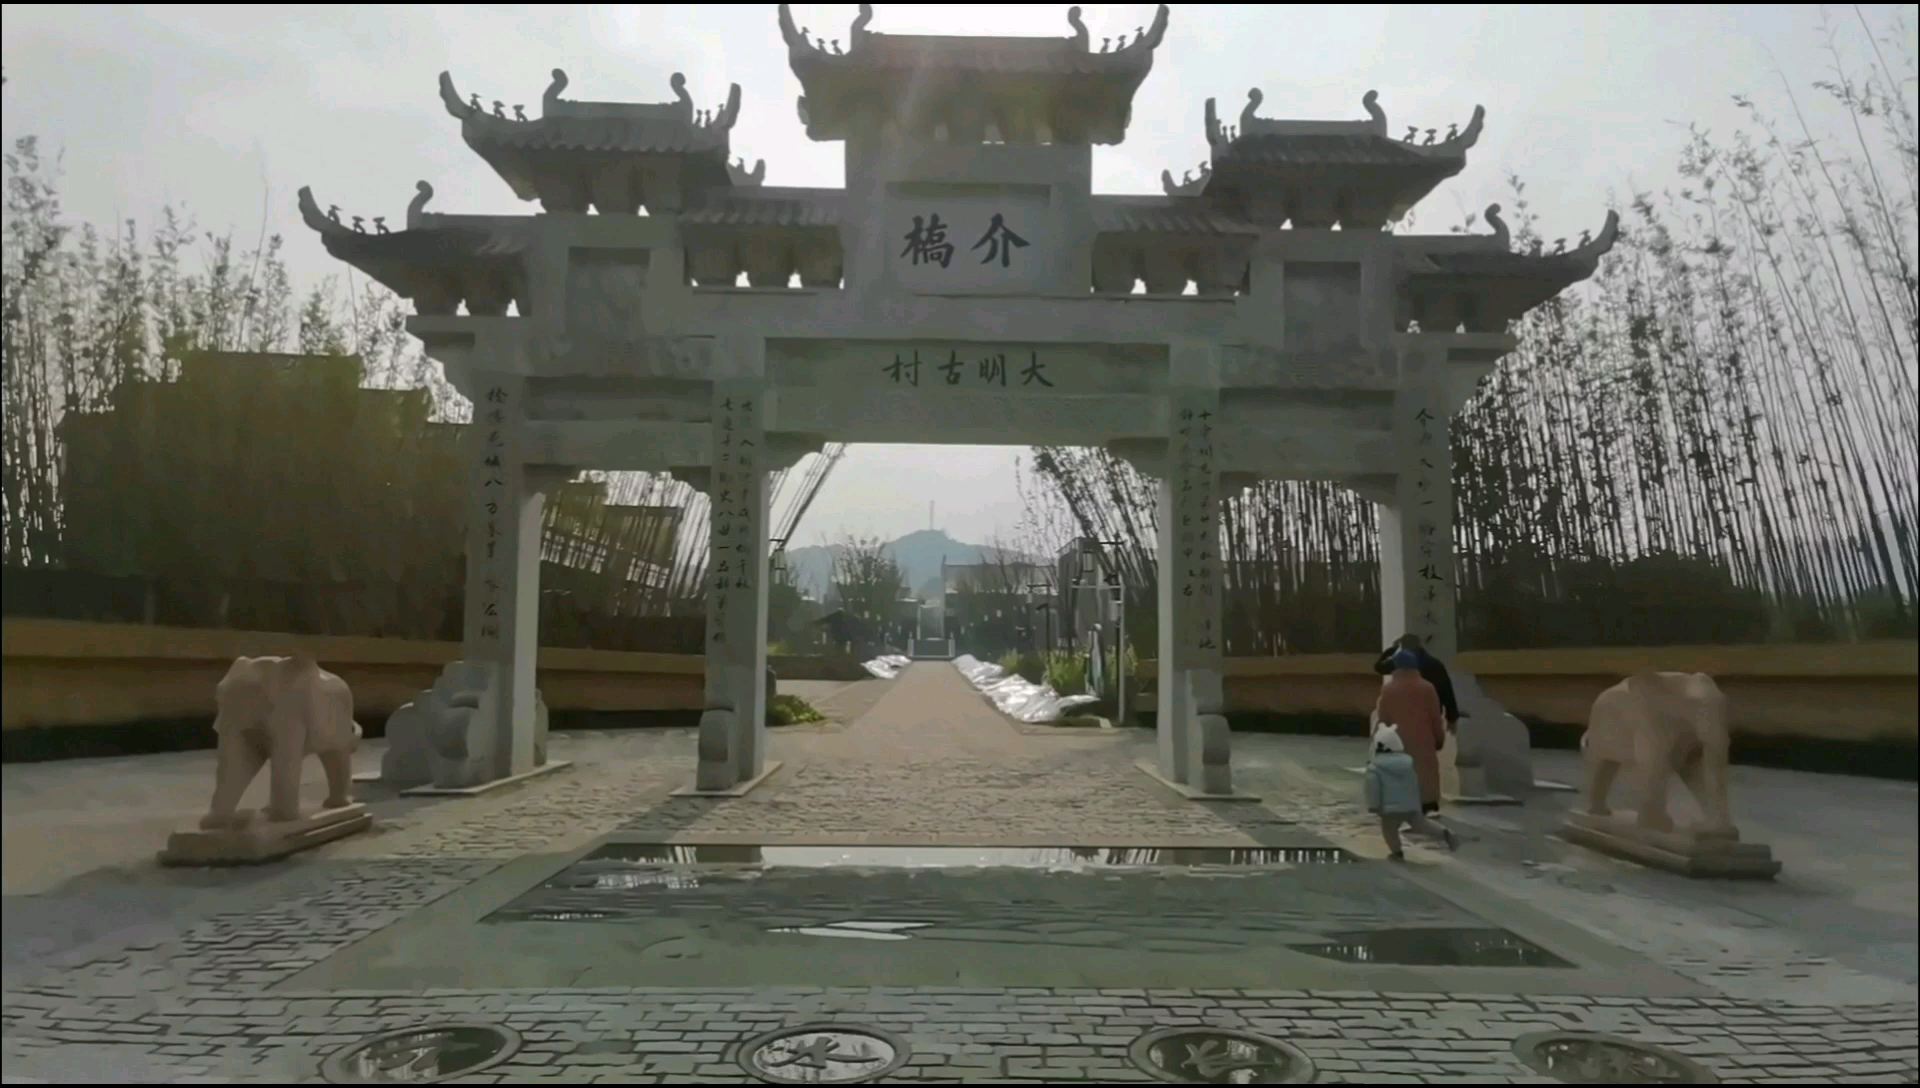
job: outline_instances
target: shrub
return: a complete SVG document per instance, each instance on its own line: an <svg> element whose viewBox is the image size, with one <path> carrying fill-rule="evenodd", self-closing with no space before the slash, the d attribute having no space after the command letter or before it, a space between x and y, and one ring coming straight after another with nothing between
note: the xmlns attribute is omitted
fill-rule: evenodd
<svg viewBox="0 0 1920 1088"><path fill-rule="evenodd" d="M802 698L787 693L773 696L767 708L768 725L773 726L783 726L821 721L826 720L824 716Z"/></svg>
<svg viewBox="0 0 1920 1088"><path fill-rule="evenodd" d="M1055 652L1049 656L1045 668L1046 681L1059 695L1076 695L1086 693L1088 663L1084 654L1068 652Z"/></svg>
<svg viewBox="0 0 1920 1088"><path fill-rule="evenodd" d="M1009 673L1017 675L1030 683L1041 683L1046 677L1048 669L1046 663L1036 651L1021 651L1004 654L997 663Z"/></svg>

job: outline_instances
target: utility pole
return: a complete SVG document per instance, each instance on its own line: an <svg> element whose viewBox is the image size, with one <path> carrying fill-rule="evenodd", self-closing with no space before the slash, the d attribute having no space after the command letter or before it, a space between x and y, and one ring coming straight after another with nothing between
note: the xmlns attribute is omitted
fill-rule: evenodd
<svg viewBox="0 0 1920 1088"><path fill-rule="evenodd" d="M1115 620L1115 664L1116 724L1126 724L1128 713L1126 662L1127 645L1125 621L1126 591L1124 573L1119 560L1122 540L1097 540L1091 541L1095 563L1082 565L1095 567L1095 577L1102 583L1098 592L1105 592L1111 586L1116 615Z"/></svg>

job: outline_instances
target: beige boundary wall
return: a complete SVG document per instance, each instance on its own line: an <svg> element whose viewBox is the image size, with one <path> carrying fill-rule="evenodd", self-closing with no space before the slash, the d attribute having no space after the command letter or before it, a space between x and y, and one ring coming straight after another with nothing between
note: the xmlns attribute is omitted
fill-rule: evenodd
<svg viewBox="0 0 1920 1088"><path fill-rule="evenodd" d="M1913 744L1920 739L1920 643L1903 641L1853 644L1655 647L1462 652L1458 664L1476 674L1491 695L1521 717L1565 724L1583 724L1595 696L1625 676L1644 670L1704 672L1714 676L1728 696L1735 732L1754 737L1792 737ZM1229 712L1365 714L1377 696L1379 679L1372 671L1374 655L1339 654L1267 658L1229 658L1224 666Z"/></svg>
<svg viewBox="0 0 1920 1088"><path fill-rule="evenodd" d="M0 628L5 677L0 683L4 728L115 724L212 716L214 688L235 656L281 654L303 648L352 686L358 714L372 721L384 717L433 682L443 665L459 656L457 643L335 636L300 636L261 632L176 628L10 618ZM695 710L702 706L704 663L701 656L543 648L539 657L539 683L550 709L561 711L628 711ZM852 663L810 658L773 658L772 665L782 678L847 678L862 675Z"/></svg>
<svg viewBox="0 0 1920 1088"><path fill-rule="evenodd" d="M15 619L0 624L5 728L110 724L212 716L214 687L234 657L305 649L351 684L360 714L382 718L429 684L459 649L455 643ZM1714 674L1730 697L1736 730L1745 734L1914 743L1920 736L1920 643L1881 642L1849 645L1664 647L1464 652L1459 658L1505 706L1524 717L1569 724L1582 723L1595 695L1620 678L1647 668ZM562 711L693 710L701 706L704 664L700 656L543 648L539 658L540 685L551 709ZM1370 707L1378 686L1370 654L1228 659L1225 669L1229 709L1240 712L1361 714ZM774 659L778 675L791 679L859 675L817 658Z"/></svg>

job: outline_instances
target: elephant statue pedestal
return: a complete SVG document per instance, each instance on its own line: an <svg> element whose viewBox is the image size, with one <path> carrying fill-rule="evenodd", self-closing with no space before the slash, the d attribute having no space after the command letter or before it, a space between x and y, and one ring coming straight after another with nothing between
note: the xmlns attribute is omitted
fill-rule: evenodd
<svg viewBox="0 0 1920 1088"><path fill-rule="evenodd" d="M197 828L175 832L158 859L165 865L249 864L265 862L367 829L373 820L365 807L351 801L351 759L362 732L353 718L352 694L340 677L320 669L313 658L301 654L289 657L238 657L216 689L217 770L213 800ZM327 778L328 796L319 811L303 815L300 798L303 765L307 755L319 756ZM238 809L239 802L263 765L271 770L268 805L259 814Z"/></svg>
<svg viewBox="0 0 1920 1088"><path fill-rule="evenodd" d="M1689 876L1771 878L1782 868L1766 845L1743 842L1731 819L1728 791L1728 733L1725 698L1709 675L1651 671L1637 674L1606 690L1596 699L1581 746L1588 779L1584 810L1571 813L1561 832L1562 838L1606 853ZM1684 784L1703 812L1699 825L1677 828L1668 808L1668 792L1675 777ZM1615 813L1607 806L1611 787L1624 767L1636 781L1635 811Z"/></svg>
<svg viewBox="0 0 1920 1088"><path fill-rule="evenodd" d="M1603 815L1577 811L1570 813L1560 832L1564 839L1616 857L1692 877L1723 878L1773 878L1782 867L1765 844L1740 842L1737 830L1682 829L1660 830L1642 827L1633 813L1611 813Z"/></svg>
<svg viewBox="0 0 1920 1088"><path fill-rule="evenodd" d="M369 829L373 818L364 804L350 803L337 808L326 809L292 820L251 819L237 826L215 829L195 829L173 832L158 859L165 866L201 866L261 864Z"/></svg>

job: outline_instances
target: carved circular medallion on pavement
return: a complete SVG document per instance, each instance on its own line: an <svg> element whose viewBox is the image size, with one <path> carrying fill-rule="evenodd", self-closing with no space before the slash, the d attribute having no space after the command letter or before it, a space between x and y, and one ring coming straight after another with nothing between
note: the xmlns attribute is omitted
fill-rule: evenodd
<svg viewBox="0 0 1920 1088"><path fill-rule="evenodd" d="M431 1024L380 1034L356 1043L326 1059L321 1068L323 1078L334 1084L433 1083L475 1073L505 1061L519 1049L523 1040L515 1031L502 1026L476 1022Z"/></svg>
<svg viewBox="0 0 1920 1088"><path fill-rule="evenodd" d="M834 1023L817 1023L770 1032L744 1042L739 1049L738 1064L751 1075L773 1084L850 1084L870 1081L888 1074L905 1065L910 1055L910 1046L896 1035L874 1028Z"/></svg>
<svg viewBox="0 0 1920 1088"><path fill-rule="evenodd" d="M1129 1057L1136 1066L1160 1080L1181 1083L1254 1084L1306 1083L1314 1080L1315 1068L1306 1054L1284 1042L1251 1033L1215 1028L1170 1028L1153 1031L1135 1040L1129 1047Z"/></svg>
<svg viewBox="0 0 1920 1088"><path fill-rule="evenodd" d="M1534 1071L1565 1083L1614 1084L1688 1084L1717 1083L1717 1077L1709 1070L1694 1061L1666 1049L1610 1035L1581 1032L1545 1032L1523 1036L1514 1043L1513 1052Z"/></svg>

